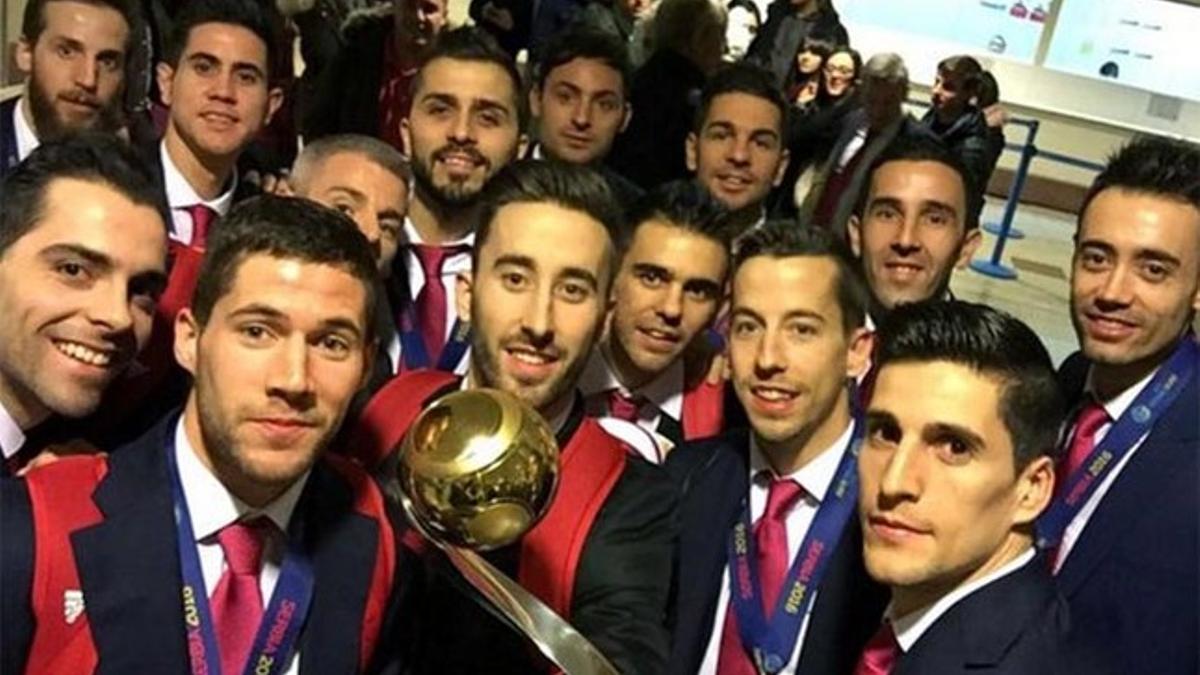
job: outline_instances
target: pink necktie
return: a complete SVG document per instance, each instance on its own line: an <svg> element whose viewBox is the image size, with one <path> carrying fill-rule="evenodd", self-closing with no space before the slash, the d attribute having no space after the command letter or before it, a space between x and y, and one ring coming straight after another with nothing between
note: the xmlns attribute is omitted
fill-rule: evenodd
<svg viewBox="0 0 1200 675"><path fill-rule="evenodd" d="M770 617L787 573L789 562L786 517L796 502L805 492L795 480L771 480L765 512L755 525L754 529L759 577L765 616ZM731 599L726 616L718 659L717 675L751 675L757 672L748 650L742 645L736 622L736 613ZM731 587L731 594L737 591Z"/></svg>
<svg viewBox="0 0 1200 675"><path fill-rule="evenodd" d="M216 536L225 556L226 567L210 599L210 603L221 659L222 673L236 674L243 671L264 611L259 582L265 535L270 524L262 518L249 522L237 522L223 528Z"/></svg>
<svg viewBox="0 0 1200 675"><path fill-rule="evenodd" d="M435 367L445 342L448 303L446 291L442 281L442 269L447 258L469 250L464 246L450 246L446 247L420 244L414 244L413 248L422 268L424 283L415 300L416 313L430 368Z"/></svg>
<svg viewBox="0 0 1200 675"><path fill-rule="evenodd" d="M890 675L900 654L900 648L890 622L885 621L878 631L867 643L854 671L854 675Z"/></svg>
<svg viewBox="0 0 1200 675"><path fill-rule="evenodd" d="M208 236L212 223L217 217L216 211L209 207L203 204L196 204L186 208L192 219L193 226L192 237L190 247L201 250L205 249Z"/></svg>
<svg viewBox="0 0 1200 675"><path fill-rule="evenodd" d="M640 403L638 396L632 394L626 393L619 389L612 389L609 395L609 416L633 423L637 422L639 418Z"/></svg>
<svg viewBox="0 0 1200 675"><path fill-rule="evenodd" d="M1089 399L1076 418L1074 434L1066 456L1060 462L1056 476L1057 482L1055 493L1062 494L1066 489L1069 476L1081 466L1095 447L1097 434L1101 427L1109 422L1110 418L1105 408L1093 399Z"/></svg>

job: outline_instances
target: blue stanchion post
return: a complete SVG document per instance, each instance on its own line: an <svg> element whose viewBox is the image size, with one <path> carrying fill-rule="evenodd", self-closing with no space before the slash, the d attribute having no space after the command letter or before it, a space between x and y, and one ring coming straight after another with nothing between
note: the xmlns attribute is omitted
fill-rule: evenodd
<svg viewBox="0 0 1200 675"><path fill-rule="evenodd" d="M1040 125L1037 120L1030 120L1029 132L1006 205L1004 214L997 234L997 239L990 260L975 260L970 263L970 267L977 272L995 278L1010 280L1018 278L1016 270L1001 263L1005 245L1010 236L1016 213L1032 161L1037 154L1036 137Z"/></svg>
<svg viewBox="0 0 1200 675"><path fill-rule="evenodd" d="M1018 151L1023 154L1028 146L1032 141L1029 132L1031 128L1028 123L1033 120L1025 121L1019 121L1013 120L1013 122L1022 124L1027 127L1027 136L1025 144L1021 145L1010 143L1006 144L1005 149ZM989 222L982 225L983 231L993 235L999 236L1003 226L1002 222ZM1020 195L1016 191L1016 182L1014 173L1014 181L1010 186L1010 190L1006 197L1006 206L1015 199L1019 200ZM1024 232L1014 226L1009 228L1008 239L1021 239L1025 236Z"/></svg>

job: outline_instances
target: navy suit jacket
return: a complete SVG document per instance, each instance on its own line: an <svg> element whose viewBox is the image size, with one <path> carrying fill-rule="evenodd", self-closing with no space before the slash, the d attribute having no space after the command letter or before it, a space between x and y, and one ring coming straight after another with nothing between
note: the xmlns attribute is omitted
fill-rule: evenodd
<svg viewBox="0 0 1200 675"><path fill-rule="evenodd" d="M108 472L90 496L104 516L102 523L76 531L71 538L99 664L97 673L190 673L180 593L181 577L166 452L176 417L172 415L138 440L110 455ZM360 633L380 530L375 521L354 511L352 491L335 470L319 461L312 471L295 513L306 518L306 549L311 557L316 583L308 618L299 642L300 672L320 675L358 672ZM20 673L32 639L33 623L29 607L33 552L33 533L28 496L23 480L0 480L0 522L4 536L0 583L4 628L0 633L3 675ZM397 541L397 578L388 606L388 618L381 630L372 671L396 671L416 637L401 606L408 591L402 548Z"/></svg>
<svg viewBox="0 0 1200 675"><path fill-rule="evenodd" d="M1089 641L1110 646L1120 659L1118 672L1130 675L1194 675L1200 671L1200 432L1200 377L1195 377L1163 415L1113 483L1072 548L1057 576L1060 589L1070 604L1073 620ZM1080 354L1069 357L1060 370L1060 379L1070 399L1081 398L1089 364Z"/></svg>
<svg viewBox="0 0 1200 675"><path fill-rule="evenodd" d="M0 102L0 179L8 175L16 166L19 162L17 158L17 143L15 126L13 122L13 112L20 97L14 97Z"/></svg>
<svg viewBox="0 0 1200 675"><path fill-rule="evenodd" d="M715 438L683 445L670 454L665 465L682 490L680 510L680 536L677 565L677 591L669 673L694 675L699 669L712 632L723 573L727 565L727 537L740 514L749 491L749 431L740 429ZM869 579L862 562L861 530L854 517L843 534L818 589L797 671L801 675L832 675L851 672L865 644L877 628L888 599L887 590Z"/></svg>
<svg viewBox="0 0 1200 675"><path fill-rule="evenodd" d="M1094 675L1108 671L1094 652L1083 652L1067 637L1071 621L1066 603L1056 590L1044 558L1035 558L1023 567L977 590L957 603L938 619L896 663L892 675L944 675L976 673L1023 675L1071 675L1075 673Z"/></svg>

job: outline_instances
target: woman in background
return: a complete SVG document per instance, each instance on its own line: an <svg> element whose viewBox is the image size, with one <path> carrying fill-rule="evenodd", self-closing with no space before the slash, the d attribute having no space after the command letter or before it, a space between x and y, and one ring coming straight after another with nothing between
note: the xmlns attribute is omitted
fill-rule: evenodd
<svg viewBox="0 0 1200 675"><path fill-rule="evenodd" d="M793 105L796 112L802 114L816 110L816 100L822 89L823 71L824 63L834 50L835 44L819 37L807 36L802 41L795 57L795 66L787 89L788 99Z"/></svg>

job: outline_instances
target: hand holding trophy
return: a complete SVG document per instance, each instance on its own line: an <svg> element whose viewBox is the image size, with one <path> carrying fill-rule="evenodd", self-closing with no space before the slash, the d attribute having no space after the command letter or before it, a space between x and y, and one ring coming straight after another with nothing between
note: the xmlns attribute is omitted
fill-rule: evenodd
<svg viewBox="0 0 1200 675"><path fill-rule="evenodd" d="M594 646L551 609L476 553L512 544L536 524L552 503L558 479L559 451L554 436L539 414L514 396L497 390L475 389L445 395L423 411L406 435L400 452L399 475L403 506L413 524L431 541L436 544L470 584L540 650L542 654L568 675L614 675L618 672Z"/></svg>

